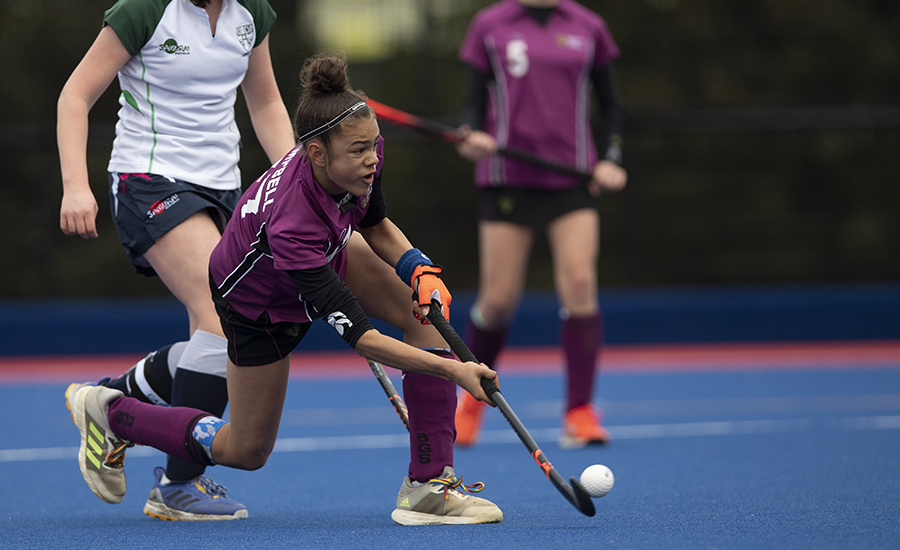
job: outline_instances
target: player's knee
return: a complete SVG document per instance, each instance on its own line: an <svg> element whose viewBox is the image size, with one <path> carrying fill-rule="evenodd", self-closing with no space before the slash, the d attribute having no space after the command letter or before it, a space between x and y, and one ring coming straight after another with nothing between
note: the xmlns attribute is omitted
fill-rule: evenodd
<svg viewBox="0 0 900 550"><path fill-rule="evenodd" d="M234 467L239 469L251 471L261 469L267 462L270 453L262 450L257 449L256 451L247 451L241 455L233 466Z"/></svg>
<svg viewBox="0 0 900 550"><path fill-rule="evenodd" d="M580 303L591 299L595 294L596 285L594 273L590 272L574 272L568 274L564 282L565 288L561 289L563 296L571 297L573 301Z"/></svg>
<svg viewBox="0 0 900 550"><path fill-rule="evenodd" d="M270 444L265 442L246 442L231 455L228 465L235 468L249 471L261 469L267 462L268 458L272 451L274 444Z"/></svg>
<svg viewBox="0 0 900 550"><path fill-rule="evenodd" d="M480 302L477 308L477 314L487 327L496 327L509 325L515 313L517 304L517 297L511 296L503 296L493 295Z"/></svg>

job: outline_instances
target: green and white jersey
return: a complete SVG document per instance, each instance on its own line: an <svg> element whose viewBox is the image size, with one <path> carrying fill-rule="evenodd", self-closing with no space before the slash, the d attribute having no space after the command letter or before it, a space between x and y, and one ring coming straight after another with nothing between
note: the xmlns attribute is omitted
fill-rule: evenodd
<svg viewBox="0 0 900 550"><path fill-rule="evenodd" d="M132 56L118 74L121 91L116 134L108 171L122 173L152 173L179 179L210 188L228 190L241 187L239 166L240 138L234 115L234 106L237 90L245 75L251 50L266 37L277 16L266 0L224 0L213 37L207 12L187 0L120 0L104 14L104 24L111 27Z"/></svg>

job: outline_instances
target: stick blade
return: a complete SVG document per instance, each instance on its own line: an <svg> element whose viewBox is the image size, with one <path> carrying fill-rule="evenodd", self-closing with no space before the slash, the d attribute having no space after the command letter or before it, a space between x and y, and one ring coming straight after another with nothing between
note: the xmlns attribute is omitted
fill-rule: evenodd
<svg viewBox="0 0 900 550"><path fill-rule="evenodd" d="M575 477L570 477L570 481L578 504L578 510L588 517L593 517L596 512L594 504L589 494Z"/></svg>

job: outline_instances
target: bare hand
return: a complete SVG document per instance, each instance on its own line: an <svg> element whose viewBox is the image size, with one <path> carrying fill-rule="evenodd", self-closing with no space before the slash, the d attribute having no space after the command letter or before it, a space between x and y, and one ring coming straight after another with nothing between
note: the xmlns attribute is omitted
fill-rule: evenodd
<svg viewBox="0 0 900 550"><path fill-rule="evenodd" d="M461 140L456 146L459 154L464 158L473 162L479 161L497 152L497 147L495 139L489 134L483 131L471 129L468 125L463 125L456 131Z"/></svg>
<svg viewBox="0 0 900 550"><path fill-rule="evenodd" d="M624 188L627 182L627 172L621 167L611 161L602 160L595 164L592 174L592 178L588 184L588 189L592 196L599 196L602 191L619 191Z"/></svg>
<svg viewBox="0 0 900 550"><path fill-rule="evenodd" d="M96 219L98 208L96 200L92 192L64 192L60 213L60 228L65 235L80 235L83 239L97 238Z"/></svg>
<svg viewBox="0 0 900 550"><path fill-rule="evenodd" d="M497 372L492 370L484 363L478 364L471 362L463 363L465 370L457 383L479 401L482 401L493 407L496 406L488 397L481 385L481 379L486 378L492 380L499 386Z"/></svg>

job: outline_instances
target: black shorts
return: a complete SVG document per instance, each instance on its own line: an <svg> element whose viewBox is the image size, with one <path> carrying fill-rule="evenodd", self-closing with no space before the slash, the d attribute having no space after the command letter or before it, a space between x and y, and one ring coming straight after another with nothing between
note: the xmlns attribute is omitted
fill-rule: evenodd
<svg viewBox="0 0 900 550"><path fill-rule="evenodd" d="M253 320L237 312L221 294L210 275L210 284L212 296L220 322L228 343L228 357L237 366L250 367L270 364L289 356L310 329L312 323L272 322L265 311L258 319Z"/></svg>
<svg viewBox="0 0 900 550"><path fill-rule="evenodd" d="M223 229L242 194L240 189L226 191L210 189L179 180L153 174L122 174L110 172L110 204L113 220L121 242L136 272L149 276L157 275L143 256L157 239L198 211L208 209L213 220Z"/></svg>
<svg viewBox="0 0 900 550"><path fill-rule="evenodd" d="M579 186L566 189L551 191L517 187L500 187L480 188L476 191L480 221L501 221L541 228L561 216L573 211L586 208L599 209L598 199L590 195L586 186Z"/></svg>

